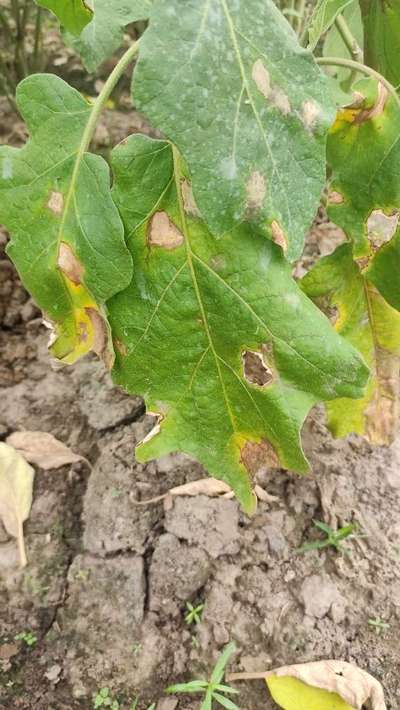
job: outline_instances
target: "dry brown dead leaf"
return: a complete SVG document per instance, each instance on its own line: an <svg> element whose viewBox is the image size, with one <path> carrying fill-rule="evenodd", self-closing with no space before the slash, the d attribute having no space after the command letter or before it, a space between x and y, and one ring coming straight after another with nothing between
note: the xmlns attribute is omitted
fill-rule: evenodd
<svg viewBox="0 0 400 710"><path fill-rule="evenodd" d="M0 446L0 517L8 533L17 539L18 544L21 568L27 564L23 533L23 522L28 518L32 503L32 497L34 474L34 470L21 455L13 447L1 441Z"/></svg>
<svg viewBox="0 0 400 710"><path fill-rule="evenodd" d="M387 710L382 685L371 675L354 665L343 661L333 660L326 660L287 666L261 673L232 674L226 677L227 681L251 679L271 676L296 678L310 686L322 689L337 694L356 710L361 710L365 708L369 710Z"/></svg>
<svg viewBox="0 0 400 710"><path fill-rule="evenodd" d="M209 497L213 497L220 496L226 498L233 498L234 494L230 486L217 478L207 477L172 488L164 494L153 498L141 501L133 500L136 505L146 505L168 500L174 497L181 496L192 496L205 495ZM256 485L254 490L256 495L259 500L267 502L272 502L278 500L278 498L269 494L263 489L260 486Z"/></svg>
<svg viewBox="0 0 400 710"><path fill-rule="evenodd" d="M31 463L35 464L44 470L56 469L69 464L84 461L90 466L89 462L83 457L75 453L50 433L38 431L17 431L12 434L6 439L6 443L13 447L23 455L25 459Z"/></svg>

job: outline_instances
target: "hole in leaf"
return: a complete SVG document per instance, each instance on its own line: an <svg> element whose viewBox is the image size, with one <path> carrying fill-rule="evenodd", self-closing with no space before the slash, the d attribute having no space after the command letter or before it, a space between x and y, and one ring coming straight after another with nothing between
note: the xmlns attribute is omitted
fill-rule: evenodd
<svg viewBox="0 0 400 710"><path fill-rule="evenodd" d="M263 387L269 384L273 381L273 373L264 360L263 355L261 352L247 350L242 353L242 357L244 376L247 382Z"/></svg>

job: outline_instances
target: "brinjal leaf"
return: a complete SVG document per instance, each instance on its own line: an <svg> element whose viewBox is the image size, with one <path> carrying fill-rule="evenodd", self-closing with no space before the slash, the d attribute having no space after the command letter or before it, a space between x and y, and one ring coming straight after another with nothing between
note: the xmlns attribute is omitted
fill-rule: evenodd
<svg viewBox="0 0 400 710"><path fill-rule="evenodd" d="M352 432L364 435L374 444L388 444L394 439L398 418L399 361L400 353L400 313L389 305L363 273L359 265L353 260L351 244L343 244L332 254L322 258L302 280L302 288L322 309L331 314L336 330L361 353L370 368L371 376L364 398L351 402L345 398L326 403L329 425L334 436L342 437Z"/></svg>
<svg viewBox="0 0 400 710"><path fill-rule="evenodd" d="M8 253L14 262L24 284L54 326L56 339L51 349L53 355L64 362L71 363L91 349L100 353L110 365L113 357L103 303L130 282L132 271L131 257L124 242L123 226L111 197L109 168L103 158L87 153L79 154L83 133L92 109L80 94L54 75L33 75L22 82L17 89L17 103L31 133L31 138L22 149L4 146L0 148L0 222L12 233Z"/></svg>
<svg viewBox="0 0 400 710"><path fill-rule="evenodd" d="M198 207L213 234L221 235L238 223L247 222L258 227L284 249L289 260L297 258L302 250L305 232L313 219L325 181L325 154L326 132L333 120L333 108L324 76L315 63L311 53L301 48L292 28L271 0L214 0L155 0L149 26L142 40L139 61L134 75L133 98L136 105L179 149L188 166Z"/></svg>
<svg viewBox="0 0 400 710"><path fill-rule="evenodd" d="M68 44L80 55L87 70L93 72L104 61L113 55L116 50L122 45L123 41L124 30L127 25L136 21L148 19L152 5L153 0L92 0L94 13L93 19L84 29L79 38L67 34L65 38Z"/></svg>
<svg viewBox="0 0 400 710"><path fill-rule="evenodd" d="M135 264L135 274L128 288L107 302L116 350L113 378L130 392L143 395L149 411L158 417L157 426L136 450L141 462L178 450L198 458L212 476L222 479L233 489L246 511L254 509L252 477L261 466L283 466L303 472L308 469L300 443L300 430L306 414L316 401L346 396L361 397L368 370L354 349L338 336L324 315L308 300L295 283L281 249L248 223L237 227L220 239L213 238L200 218L187 177L169 143L135 135L114 150L112 161L115 178L113 195L125 225L128 246Z"/></svg>
<svg viewBox="0 0 400 710"><path fill-rule="evenodd" d="M400 5L398 0L360 0L364 30L365 62L387 78L397 89L400 84Z"/></svg>
<svg viewBox="0 0 400 710"><path fill-rule="evenodd" d="M357 105L339 111L337 119L330 132L328 140L328 162L332 170L332 177L328 213L332 220L342 228L353 245L354 254L367 277L393 307L400 309L400 232L397 228L400 206L400 108L398 103L382 84L367 80L358 83L355 88L359 97Z"/></svg>
<svg viewBox="0 0 400 710"><path fill-rule="evenodd" d="M332 26L337 16L343 12L346 7L354 2L354 0L318 0L313 12L308 30L309 34L309 43L311 48L314 49L322 35Z"/></svg>
<svg viewBox="0 0 400 710"><path fill-rule="evenodd" d="M90 22L93 16L92 6L90 0L35 0L36 4L52 11L57 17L63 27L74 35L79 35L87 24Z"/></svg>

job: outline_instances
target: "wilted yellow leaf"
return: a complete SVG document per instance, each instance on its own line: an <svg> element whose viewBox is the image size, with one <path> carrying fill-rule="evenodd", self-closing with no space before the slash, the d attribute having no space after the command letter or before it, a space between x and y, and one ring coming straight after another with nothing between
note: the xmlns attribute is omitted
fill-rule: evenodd
<svg viewBox="0 0 400 710"><path fill-rule="evenodd" d="M276 703L284 710L355 710L336 693L329 692L319 688L310 686L296 678L285 676L281 677L272 676L265 678L271 694Z"/></svg>

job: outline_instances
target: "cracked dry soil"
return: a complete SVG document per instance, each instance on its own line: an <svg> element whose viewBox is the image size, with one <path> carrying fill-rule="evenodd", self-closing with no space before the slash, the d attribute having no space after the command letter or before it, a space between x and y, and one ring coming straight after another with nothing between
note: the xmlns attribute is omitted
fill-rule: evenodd
<svg viewBox="0 0 400 710"><path fill-rule="evenodd" d="M84 462L52 471L36 470L33 507L25 529L29 566L19 571L16 545L0 524L0 709L5 710L91 710L95 692L106 685L125 710L139 693L143 710L153 701L159 710L193 710L199 706L192 698L165 698L163 690L170 683L207 675L224 644L234 639L238 650L231 664L231 671L261 671L280 665L334 657L356 663L382 681L389 710L400 709L400 521L400 440L390 448L373 449L357 436L334 442L325 430L321 411L313 411L304 430L305 447L313 466L313 474L303 479L286 472L264 472L258 481L278 500L261 504L251 520L242 515L235 500L181 497L165 510L163 503L139 508L134 501L159 495L174 486L205 476L201 466L180 454L144 465L134 462L134 445L152 428L140 398L128 397L113 387L99 362L89 358L74 367L55 371L50 367L40 315L22 287L3 250L6 236L2 236L0 261L0 439L19 429L48 431L92 462L91 471ZM366 536L350 541L351 555L341 555L330 549L297 555L296 547L316 537L312 519L321 519L333 526L356 521ZM239 706L247 710L273 710L262 680L240 685ZM185 601L206 604L200 625L189 628L184 620ZM32 646L13 640L16 634L30 630L39 640ZM378 635L367 621L378 616L391 627Z"/></svg>

